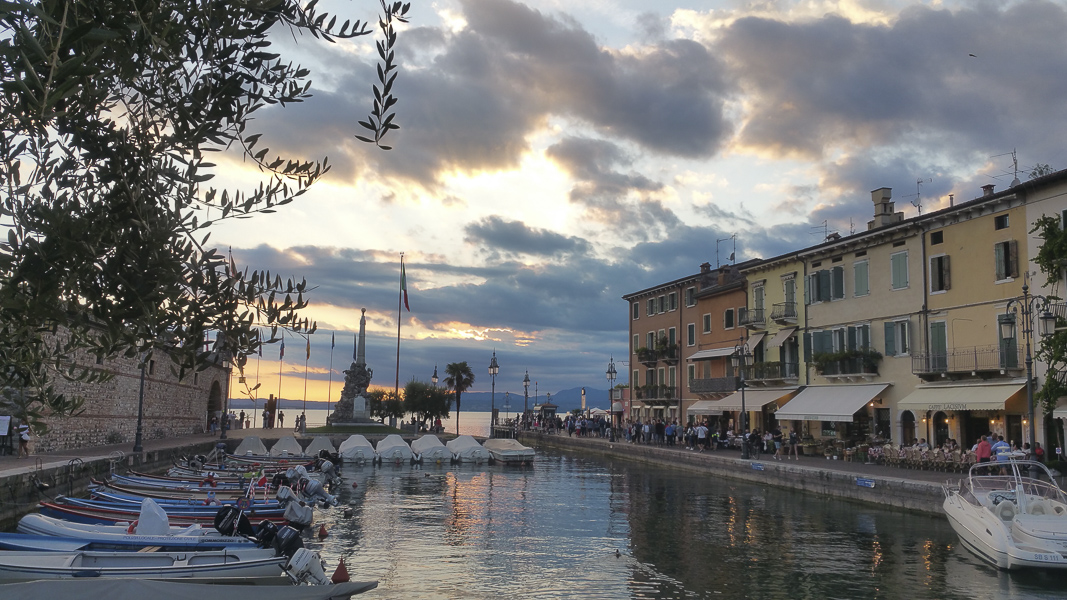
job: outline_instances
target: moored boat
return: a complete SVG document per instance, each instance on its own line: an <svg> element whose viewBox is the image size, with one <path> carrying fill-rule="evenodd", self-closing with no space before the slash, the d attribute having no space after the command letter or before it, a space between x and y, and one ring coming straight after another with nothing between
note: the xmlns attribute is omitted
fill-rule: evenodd
<svg viewBox="0 0 1067 600"><path fill-rule="evenodd" d="M975 555L1001 569L1013 569L1029 567L1067 569L1067 498L1044 465L1038 462L1010 460L972 465L967 477L955 485L947 484L943 487L946 497L943 506L949 521L964 546Z"/></svg>
<svg viewBox="0 0 1067 600"><path fill-rule="evenodd" d="M376 455L373 445L367 440L365 436L358 434L353 434L339 445L338 452L343 462L349 464L354 464L366 462L374 462Z"/></svg>
<svg viewBox="0 0 1067 600"><path fill-rule="evenodd" d="M414 456L412 450L399 434L390 434L378 442L375 448L378 460L381 464L392 463L399 464L412 462Z"/></svg>
<svg viewBox="0 0 1067 600"><path fill-rule="evenodd" d="M516 440L508 438L496 438L487 440L483 445L495 461L505 464L531 464L535 456L535 451L531 448L523 445Z"/></svg>
<svg viewBox="0 0 1067 600"><path fill-rule="evenodd" d="M283 569L287 561L286 556L277 556L273 549L249 549L196 552L124 552L118 551L42 552L17 552L11 551L0 553L0 583L49 579L98 578L180 579L189 578L218 580L230 578L248 583L283 584L289 580Z"/></svg>
<svg viewBox="0 0 1067 600"><path fill-rule="evenodd" d="M479 464L487 462L491 459L490 453L470 435L461 435L445 443L447 448L453 454L454 458L460 462L470 462Z"/></svg>
<svg viewBox="0 0 1067 600"><path fill-rule="evenodd" d="M378 582L349 582L326 585L291 585L263 586L233 585L222 587L214 584L132 579L80 579L74 580L47 580L0 585L0 597L23 600L53 600L71 598L105 598L109 600L185 600L192 598L207 598L223 595L226 600L343 600L375 588Z"/></svg>
<svg viewBox="0 0 1067 600"><path fill-rule="evenodd" d="M439 464L452 462L452 454L436 435L429 434L421 437L415 440L411 443L411 450L416 456L418 461L425 465L435 463Z"/></svg>

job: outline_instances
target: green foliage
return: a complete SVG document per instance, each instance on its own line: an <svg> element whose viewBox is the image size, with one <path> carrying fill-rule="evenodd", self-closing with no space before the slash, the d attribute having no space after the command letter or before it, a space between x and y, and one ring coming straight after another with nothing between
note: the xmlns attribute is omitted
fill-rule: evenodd
<svg viewBox="0 0 1067 600"><path fill-rule="evenodd" d="M455 396L457 415L456 425L458 435L459 429L459 416L462 393L468 389L475 382L475 376L466 361L448 364L445 369L446 376L444 380L445 386L453 391Z"/></svg>
<svg viewBox="0 0 1067 600"><path fill-rule="evenodd" d="M0 118L4 124L0 143L0 222L9 234L0 247L0 386L21 390L15 414L38 426L46 414L69 415L77 411L81 401L57 393L52 383L58 377L92 383L108 376L95 368L96 359L120 356L145 358L165 347L179 378L219 360L232 360L240 370L262 344L279 341L279 327L308 335L316 325L299 314L306 306L307 282L260 270L242 271L209 243L210 227L219 221L269 213L303 195L329 168L327 162L293 160L270 154L249 126L255 113L266 106L300 102L309 97L309 71L272 52L268 32L299 31L327 41L371 34L364 22L343 23L299 0L252 0L160 3L135 0L11 0L0 3ZM395 126L391 86L395 78L393 19L404 22L409 5L383 3L381 58L370 127L375 145ZM264 174L260 183L248 190L221 190L209 185L218 169L211 152L237 151ZM203 348L209 331L217 332L213 347ZM260 326L269 329L269 340L260 339Z"/></svg>
<svg viewBox="0 0 1067 600"><path fill-rule="evenodd" d="M877 351L870 349L859 349L857 350L844 350L836 352L826 352L814 353L812 356L812 364L814 364L817 371L822 372L833 365L845 361L858 360L860 365L865 369L870 370L877 368L878 363L884 356Z"/></svg>
<svg viewBox="0 0 1067 600"><path fill-rule="evenodd" d="M1046 277L1049 286L1061 281L1063 268L1067 263L1067 231L1062 227L1058 218L1044 215L1035 221L1030 233L1036 233L1038 238L1042 240L1041 244L1033 260Z"/></svg>
<svg viewBox="0 0 1067 600"><path fill-rule="evenodd" d="M1039 177L1053 173L1054 169L1048 164L1044 163L1037 163L1030 169L1029 179L1035 179Z"/></svg>
<svg viewBox="0 0 1067 600"><path fill-rule="evenodd" d="M445 389L422 382L413 380L404 387L404 400L406 411L415 415L421 422L425 423L439 417L447 418L451 409L451 396Z"/></svg>

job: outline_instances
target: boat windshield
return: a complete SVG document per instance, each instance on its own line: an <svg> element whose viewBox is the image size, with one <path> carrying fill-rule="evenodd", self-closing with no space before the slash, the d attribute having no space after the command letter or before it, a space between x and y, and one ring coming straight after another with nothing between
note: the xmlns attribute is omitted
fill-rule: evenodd
<svg viewBox="0 0 1067 600"><path fill-rule="evenodd" d="M979 463L971 467L967 483L970 492L976 498L989 498L994 505L1004 500L1019 502L1022 498L1017 497L1021 494L1031 499L1039 499L1043 498L1067 504L1067 498L1056 483L1052 474L1044 464L1033 461L1011 460L999 462Z"/></svg>

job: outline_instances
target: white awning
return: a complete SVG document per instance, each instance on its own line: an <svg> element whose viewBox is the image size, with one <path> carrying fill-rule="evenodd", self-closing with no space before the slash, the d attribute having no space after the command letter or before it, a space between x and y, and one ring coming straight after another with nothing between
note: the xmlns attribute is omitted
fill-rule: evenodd
<svg viewBox="0 0 1067 600"><path fill-rule="evenodd" d="M749 352L754 352L755 348L766 335L764 332L752 333L746 342Z"/></svg>
<svg viewBox="0 0 1067 600"><path fill-rule="evenodd" d="M1052 414L1053 418L1063 419L1067 419L1067 406L1060 406L1055 408Z"/></svg>
<svg viewBox="0 0 1067 600"><path fill-rule="evenodd" d="M703 400L695 403L686 409L686 413L692 415L722 415L723 411L717 407L717 403L714 401Z"/></svg>
<svg viewBox="0 0 1067 600"><path fill-rule="evenodd" d="M797 390L796 386L787 388L761 389L746 388L744 396L746 411L756 411L761 410L763 406L776 402L783 397L793 393ZM721 411L741 411L742 393L738 391L720 400L710 401L712 408Z"/></svg>
<svg viewBox="0 0 1067 600"><path fill-rule="evenodd" d="M701 360L707 360L715 358L728 356L734 354L735 348L731 346L727 348L718 348L698 351L687 358L688 361Z"/></svg>
<svg viewBox="0 0 1067 600"><path fill-rule="evenodd" d="M1009 383L995 384L986 383L970 385L934 385L916 388L912 393L898 402L898 408L916 411L971 410L1003 410L1008 399L1025 388L1025 383L1014 381Z"/></svg>
<svg viewBox="0 0 1067 600"><path fill-rule="evenodd" d="M852 422L854 414L866 404L878 396L887 388L889 384L857 384L847 385L834 385L809 386L783 406L775 415L777 420L832 421Z"/></svg>
<svg viewBox="0 0 1067 600"><path fill-rule="evenodd" d="M797 327L790 327L788 328L784 328L778 331L771 340L767 344L767 348L774 348L778 347L788 339L797 329Z"/></svg>

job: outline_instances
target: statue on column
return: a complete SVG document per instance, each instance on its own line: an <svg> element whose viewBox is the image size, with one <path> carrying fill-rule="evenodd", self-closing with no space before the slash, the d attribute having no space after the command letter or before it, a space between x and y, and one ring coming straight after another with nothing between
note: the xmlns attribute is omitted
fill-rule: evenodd
<svg viewBox="0 0 1067 600"><path fill-rule="evenodd" d="M354 361L349 369L343 371L345 375L345 384L342 390L340 400L336 403L334 411L328 418L329 424L334 424L364 422L369 420L368 405L366 393L373 375L372 369L367 367L365 357L365 334L366 320L365 315L366 309L362 308L360 326Z"/></svg>

